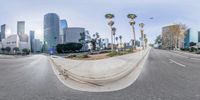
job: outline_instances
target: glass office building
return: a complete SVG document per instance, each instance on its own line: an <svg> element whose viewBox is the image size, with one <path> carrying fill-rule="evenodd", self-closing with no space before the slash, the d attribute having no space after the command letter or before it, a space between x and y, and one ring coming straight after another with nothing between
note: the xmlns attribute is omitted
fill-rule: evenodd
<svg viewBox="0 0 200 100"><path fill-rule="evenodd" d="M60 20L60 27L59 40L59 44L62 44L64 41L64 28L65 30L68 26L67 21L65 19L61 19L63 20Z"/></svg>
<svg viewBox="0 0 200 100"><path fill-rule="evenodd" d="M35 38L35 31L30 31L29 35L30 39L30 45L31 51L32 53L34 48L33 47L33 41Z"/></svg>
<svg viewBox="0 0 200 100"><path fill-rule="evenodd" d="M21 42L28 42L28 36L29 35L25 34L25 21L18 21L17 24L17 33Z"/></svg>
<svg viewBox="0 0 200 100"><path fill-rule="evenodd" d="M198 43L198 32L196 30L189 28L191 29L186 30L185 34L184 43L184 48L189 48L190 46L190 42Z"/></svg>
<svg viewBox="0 0 200 100"><path fill-rule="evenodd" d="M49 13L45 15L44 18L44 50L46 51L50 51L55 50L56 45L58 44L59 36L59 20L60 22L59 17L57 14L53 13Z"/></svg>

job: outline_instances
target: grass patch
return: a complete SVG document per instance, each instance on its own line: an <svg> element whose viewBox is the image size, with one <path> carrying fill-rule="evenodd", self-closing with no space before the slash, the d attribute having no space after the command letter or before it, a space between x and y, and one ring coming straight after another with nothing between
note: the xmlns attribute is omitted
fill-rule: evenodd
<svg viewBox="0 0 200 100"><path fill-rule="evenodd" d="M113 51L108 54L107 56L111 57L123 55L131 53L133 53L133 50L131 49L129 49L124 51L120 51L116 52L118 51Z"/></svg>

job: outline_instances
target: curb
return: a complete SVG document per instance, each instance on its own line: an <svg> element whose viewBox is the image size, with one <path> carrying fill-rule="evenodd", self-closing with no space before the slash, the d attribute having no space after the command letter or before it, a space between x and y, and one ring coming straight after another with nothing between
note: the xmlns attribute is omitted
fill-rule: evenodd
<svg viewBox="0 0 200 100"><path fill-rule="evenodd" d="M124 70L120 71L120 73L116 73L112 75L110 75L106 77L102 77L94 78L82 76L78 75L73 73L68 70L64 69L61 65L58 65L51 57L50 60L52 63L56 68L56 69L59 73L59 75L61 75L65 77L65 78L69 78L73 80L77 81L81 83L88 83L96 85L99 85L107 83L118 80L124 77L125 77L135 70L147 55L149 53L150 49L150 48L145 51L143 51L141 52L145 54L138 60L136 64L134 64L134 66L129 63L127 64L131 67L129 67Z"/></svg>

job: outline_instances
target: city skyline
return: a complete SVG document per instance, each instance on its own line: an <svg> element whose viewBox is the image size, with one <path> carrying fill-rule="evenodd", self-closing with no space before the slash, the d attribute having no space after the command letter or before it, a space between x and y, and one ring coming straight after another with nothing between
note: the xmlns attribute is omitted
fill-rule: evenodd
<svg viewBox="0 0 200 100"><path fill-rule="evenodd" d="M152 1L144 0L139 0L133 1L127 0L123 1L117 0L114 2L104 0L98 1L89 0L83 1L79 1L77 0L73 1L69 0L65 1L58 1L54 0L50 1L45 0L43 1L37 0L33 1L27 0L21 0L24 2L18 2L17 0L13 0L11 5L10 1L3 1L0 5L3 9L0 10L1 14L0 19L0 24L7 24L12 29L12 33L17 33L16 29L17 21L24 20L26 23L26 34L28 34L30 30L35 30L37 34L36 33L36 37L43 40L43 16L47 13L57 13L61 19L67 19L69 27L83 27L90 32L91 35L98 31L103 38L109 38L109 34L110 32L105 19L104 16L107 13L111 13L115 14L115 19L113 20L117 23L115 25L117 29L117 36L122 35L124 41L128 41L133 38L129 36L132 35L130 27L128 23L128 19L125 17L129 13L135 13L139 16L136 20L136 30L137 40L140 35L138 24L141 22L145 23L145 32L150 39L149 39L152 43L158 34L161 34L161 27L169 24L176 23L181 23L185 24L189 27L196 28L194 29L200 30L200 24L197 24L200 20L198 19L200 15L194 9L199 9L198 5L199 1L195 0L190 1L189 3L184 0L178 0L170 2L166 0L161 1L157 0L150 0ZM20 12L15 13L16 9ZM11 8L5 6L13 6ZM36 4L38 6L32 6ZM152 17L154 19L148 19ZM90 6L87 4L90 3Z"/></svg>

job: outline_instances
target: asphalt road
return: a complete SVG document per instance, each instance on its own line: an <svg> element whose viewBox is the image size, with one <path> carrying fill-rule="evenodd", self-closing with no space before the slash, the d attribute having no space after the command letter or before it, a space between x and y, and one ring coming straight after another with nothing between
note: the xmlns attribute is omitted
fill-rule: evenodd
<svg viewBox="0 0 200 100"><path fill-rule="evenodd" d="M0 59L0 100L200 100L200 57L185 54L181 54L168 51L152 49L148 58L146 62L143 70L136 82L129 87L120 91L103 93L96 93L82 92L71 89L63 85L57 78L52 70L52 68L46 56L40 55L36 55L29 57L13 59Z"/></svg>

